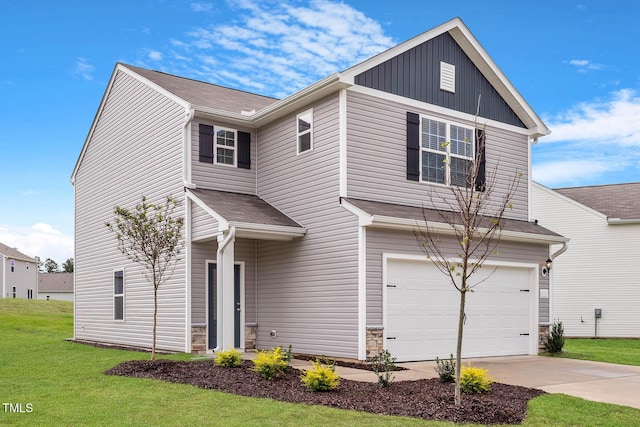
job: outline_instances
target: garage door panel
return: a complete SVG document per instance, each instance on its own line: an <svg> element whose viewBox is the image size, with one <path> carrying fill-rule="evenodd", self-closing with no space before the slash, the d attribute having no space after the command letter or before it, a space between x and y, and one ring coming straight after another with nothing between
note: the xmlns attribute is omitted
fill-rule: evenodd
<svg viewBox="0 0 640 427"><path fill-rule="evenodd" d="M446 358L455 351L457 335L459 304L459 293L432 263L402 260L389 260L387 266L386 313L385 333L387 338L386 347L400 361ZM474 357L521 354L527 354L529 343L529 292L522 292L529 289L529 270L521 268L501 267L496 270L482 270L477 277L478 280L486 279L466 296L466 319L463 343L463 357Z"/></svg>

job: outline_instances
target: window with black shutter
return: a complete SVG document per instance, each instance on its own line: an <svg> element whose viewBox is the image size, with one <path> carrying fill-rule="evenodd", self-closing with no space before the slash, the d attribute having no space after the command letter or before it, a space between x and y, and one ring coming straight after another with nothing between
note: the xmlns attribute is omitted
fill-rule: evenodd
<svg viewBox="0 0 640 427"><path fill-rule="evenodd" d="M238 131L238 141L237 164L238 168L249 169L251 168L251 134L246 132Z"/></svg>
<svg viewBox="0 0 640 427"><path fill-rule="evenodd" d="M213 126L203 124L199 124L199 161L207 163L214 163L214 130Z"/></svg>

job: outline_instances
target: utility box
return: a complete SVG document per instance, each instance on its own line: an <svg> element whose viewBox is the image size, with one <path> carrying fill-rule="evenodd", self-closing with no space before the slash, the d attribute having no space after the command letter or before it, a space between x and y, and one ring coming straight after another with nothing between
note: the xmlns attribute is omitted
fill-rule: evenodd
<svg viewBox="0 0 640 427"><path fill-rule="evenodd" d="M602 317L602 309L596 308L595 311L595 318L598 319Z"/></svg>

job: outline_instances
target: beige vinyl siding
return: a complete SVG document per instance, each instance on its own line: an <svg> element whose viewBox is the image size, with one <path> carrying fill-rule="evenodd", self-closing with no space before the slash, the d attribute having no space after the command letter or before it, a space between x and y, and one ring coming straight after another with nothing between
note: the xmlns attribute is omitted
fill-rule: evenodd
<svg viewBox="0 0 640 427"><path fill-rule="evenodd" d="M144 194L150 202L163 203L165 196L173 196L181 202L179 214L184 215L184 193L182 183L182 146L185 109L124 72L118 71L110 91L106 96L100 116L96 118L94 130L77 173L75 183L75 221L76 225L75 272L76 296L75 337L79 339L148 347L152 345L153 286L147 282L139 265L127 260L118 250L115 236L106 229L105 222L113 220L114 205L133 209ZM171 279L161 285L158 294L158 334L157 347L161 349L183 351L185 347L185 266L184 252ZM124 321L113 321L113 270L121 268L125 269Z"/></svg>
<svg viewBox="0 0 640 427"><path fill-rule="evenodd" d="M192 182L199 188L211 189L249 194L255 194L256 188L256 134L252 129L240 127L220 121L214 122L197 118L193 120L191 125L192 151ZM228 165L205 163L199 161L199 125L200 123L212 126L219 126L245 132L251 133L251 169L243 169Z"/></svg>
<svg viewBox="0 0 640 427"><path fill-rule="evenodd" d="M191 316L193 325L206 325L206 293L207 261L216 261L217 251L217 240L192 243L192 303ZM257 245L256 241L247 239L237 239L235 243L235 261L244 263L245 323L256 323L257 319L256 300L256 259Z"/></svg>
<svg viewBox="0 0 640 427"><path fill-rule="evenodd" d="M206 211L194 202L191 202L192 226L192 239L195 240L201 239L214 238L215 231L217 233L218 222Z"/></svg>
<svg viewBox="0 0 640 427"><path fill-rule="evenodd" d="M535 183L532 189L533 216L541 225L569 238L568 250L554 260L552 270L552 318L562 321L567 336L593 337L595 333L594 308L602 308L602 317L598 323L598 337L631 337L640 338L640 294L638 290L640 279L640 224L608 225L606 216Z"/></svg>
<svg viewBox="0 0 640 427"><path fill-rule="evenodd" d="M424 255L417 243L414 233L394 230L367 229L367 326L382 326L383 289L382 291L383 277L382 266L384 253L412 255ZM499 245L497 254L489 259L519 263L530 263L543 262L548 256L548 245L536 245L503 241ZM549 299L539 298L539 323L548 323ZM443 248L453 256L457 256L459 245L451 238L442 236ZM548 289L548 278L539 277L539 289ZM480 277L485 272L481 270L476 279ZM481 283L477 292L481 291Z"/></svg>
<svg viewBox="0 0 640 427"><path fill-rule="evenodd" d="M347 181L349 197L391 203L430 207L438 209L449 209L446 201L453 201L451 190L441 185L406 180L406 113L409 111L444 119L470 127L475 127L474 122L464 122L425 110L421 110L391 101L359 93L348 91L347 114L347 148L348 168ZM491 172L497 169L496 201L505 193L509 181L519 173L524 173L520 181L517 193L512 201L513 209L506 212L505 217L516 219L528 220L527 174L528 166L528 143L527 136L487 126L486 168L488 177Z"/></svg>
<svg viewBox="0 0 640 427"><path fill-rule="evenodd" d="M295 352L358 358L358 330L357 219L339 205L339 154L338 99L336 95L310 106L302 108L283 120L259 130L258 156L260 165L258 195L307 229L307 235L291 242L258 241L258 323L257 346L264 349L278 345L287 346L291 344ZM297 156L296 114L313 106L314 145L312 150ZM277 330L277 339L269 336L270 330Z"/></svg>

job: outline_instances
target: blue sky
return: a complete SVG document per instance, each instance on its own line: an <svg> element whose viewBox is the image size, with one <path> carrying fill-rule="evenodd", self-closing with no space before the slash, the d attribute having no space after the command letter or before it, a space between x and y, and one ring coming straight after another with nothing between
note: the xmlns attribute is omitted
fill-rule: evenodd
<svg viewBox="0 0 640 427"><path fill-rule="evenodd" d="M5 0L0 3L0 182L4 183L0 196L0 241L33 256L50 257L60 263L73 255L73 191L69 178L116 62L119 61L280 98L459 15L520 93L553 131L533 148L534 179L550 187L559 187L640 181L640 1L552 1L402 0L394 2L371 0L267 1L228 1L112 0L105 2L66 0Z"/></svg>

